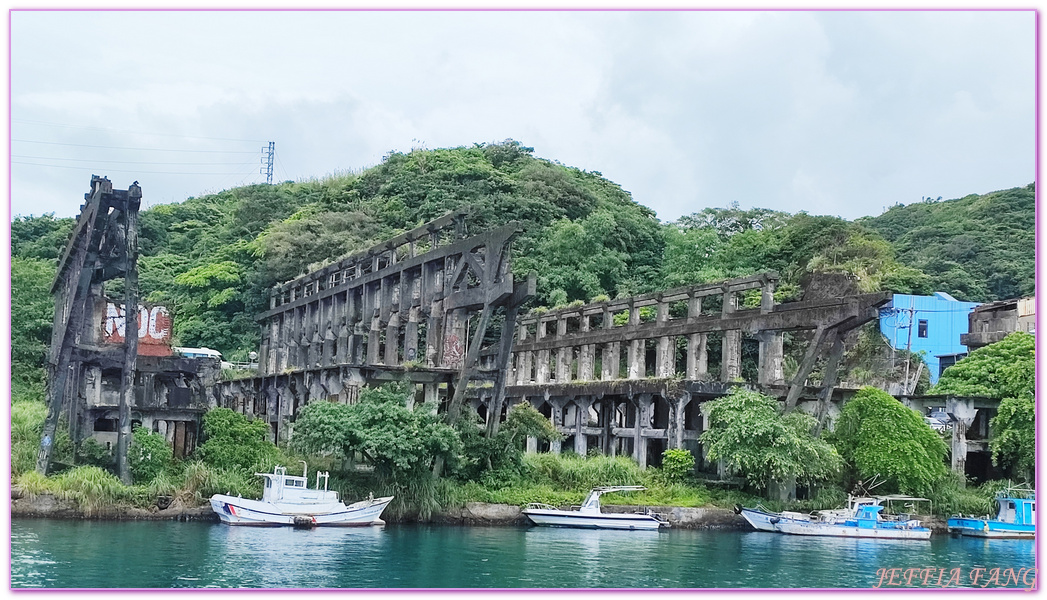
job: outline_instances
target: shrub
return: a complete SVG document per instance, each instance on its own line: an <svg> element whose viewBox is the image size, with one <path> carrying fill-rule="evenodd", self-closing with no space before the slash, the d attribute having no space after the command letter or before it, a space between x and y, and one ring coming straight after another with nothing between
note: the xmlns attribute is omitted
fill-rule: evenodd
<svg viewBox="0 0 1047 600"><path fill-rule="evenodd" d="M93 438L89 437L81 442L77 455L78 462L88 465L95 466L108 470L113 466L114 458L110 450Z"/></svg>
<svg viewBox="0 0 1047 600"><path fill-rule="evenodd" d="M662 459L661 473L664 479L668 482L682 482L693 473L695 462L695 457L690 451L682 449L668 449L663 452Z"/></svg>
<svg viewBox="0 0 1047 600"><path fill-rule="evenodd" d="M128 459L134 483L144 483L149 482L171 465L173 458L173 451L167 444L164 436L158 433L152 433L141 427L136 427L133 431L132 442L128 451Z"/></svg>
<svg viewBox="0 0 1047 600"><path fill-rule="evenodd" d="M944 463L947 447L938 434L927 425L919 413L905 406L882 390L865 386L843 408L830 439L854 472L853 476L864 480L877 476L886 480L885 492L897 491L922 495L929 494L934 483L944 477L947 471Z"/></svg>
<svg viewBox="0 0 1047 600"><path fill-rule="evenodd" d="M270 429L268 424L261 420L248 420L245 416L227 408L215 408L204 415L203 424L206 440L197 450L196 454L205 464L218 469L237 469L249 474L260 464L273 461L280 454L275 445L268 441Z"/></svg>

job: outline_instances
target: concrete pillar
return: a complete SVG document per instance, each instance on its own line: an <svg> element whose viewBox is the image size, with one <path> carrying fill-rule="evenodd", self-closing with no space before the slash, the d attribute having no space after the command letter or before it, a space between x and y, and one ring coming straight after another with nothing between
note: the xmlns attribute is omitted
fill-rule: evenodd
<svg viewBox="0 0 1047 600"><path fill-rule="evenodd" d="M774 281L768 280L763 282L761 290L761 313L768 313L773 311L775 303L773 295L774 293L775 285Z"/></svg>
<svg viewBox="0 0 1047 600"><path fill-rule="evenodd" d="M394 366L400 364L399 356L400 348L400 321L398 312L393 312L386 327L384 358L384 364Z"/></svg>
<svg viewBox="0 0 1047 600"><path fill-rule="evenodd" d="M336 339L335 364L341 364L349 362L351 355L349 351L349 345L351 334L346 322L344 315L339 325Z"/></svg>
<svg viewBox="0 0 1047 600"><path fill-rule="evenodd" d="M573 347L562 347L555 350L555 381L559 383L565 383L571 381L571 374Z"/></svg>
<svg viewBox="0 0 1047 600"><path fill-rule="evenodd" d="M578 396L575 401L575 430L574 449L576 454L584 457L587 453L587 440L584 434L584 428L586 427L588 418L588 407L591 403L591 398L586 396Z"/></svg>
<svg viewBox="0 0 1047 600"><path fill-rule="evenodd" d="M328 366L335 363L336 336L329 322L323 339L321 365Z"/></svg>
<svg viewBox="0 0 1047 600"><path fill-rule="evenodd" d="M741 364L742 330L727 330L723 332L721 363L721 381L728 382L741 377Z"/></svg>
<svg viewBox="0 0 1047 600"><path fill-rule="evenodd" d="M675 342L675 338L669 337L663 337L658 339L656 353L656 377L663 378L667 378L675 376L676 347Z"/></svg>
<svg viewBox="0 0 1047 600"><path fill-rule="evenodd" d="M440 364L443 339L443 317L442 300L436 300L431 303L429 315L427 322L426 335L426 348L425 363L427 367L434 367Z"/></svg>
<svg viewBox="0 0 1047 600"><path fill-rule="evenodd" d="M370 321L370 327L367 334L366 364L378 364L380 361L380 349L381 327L381 322L379 316L373 316Z"/></svg>
<svg viewBox="0 0 1047 600"><path fill-rule="evenodd" d="M517 354L517 382L520 384L529 384L534 381L533 367L534 353L530 351L526 351Z"/></svg>
<svg viewBox="0 0 1047 600"><path fill-rule="evenodd" d="M528 454L533 454L537 453L537 449L538 445L537 442L537 438L533 436L527 436L526 441L526 448L525 452Z"/></svg>
<svg viewBox="0 0 1047 600"><path fill-rule="evenodd" d="M688 335L687 352L686 378L691 380L704 379L708 372L707 334L696 333Z"/></svg>
<svg viewBox="0 0 1047 600"><path fill-rule="evenodd" d="M423 385L424 403L436 406L439 401L439 384L431 383Z"/></svg>
<svg viewBox="0 0 1047 600"><path fill-rule="evenodd" d="M762 384L780 384L784 382L783 367L783 337L780 331L765 331L758 334L759 344L759 362L758 381Z"/></svg>
<svg viewBox="0 0 1047 600"><path fill-rule="evenodd" d="M536 354L535 379L535 383L540 384L549 383L550 369L549 363L550 361L550 350L539 350Z"/></svg>
<svg viewBox="0 0 1047 600"><path fill-rule="evenodd" d="M628 379L639 379L645 377L645 355L644 340L631 340L629 344L627 352L628 374Z"/></svg>
<svg viewBox="0 0 1047 600"><path fill-rule="evenodd" d="M634 458L642 470L647 466L646 438L642 435L644 426L649 422L652 399L651 394L640 394L634 397L634 401L636 413L636 417L634 433Z"/></svg>
<svg viewBox="0 0 1047 600"><path fill-rule="evenodd" d="M408 321L405 326L404 335L404 361L419 362L418 349L418 339L419 317L420 310L419 307L412 307L408 309Z"/></svg>
<svg viewBox="0 0 1047 600"><path fill-rule="evenodd" d="M685 408L689 402L691 397L688 392L683 392L681 396L670 400L672 409L670 414L669 425L667 432L667 448L672 449L679 448L683 448L683 438L685 422Z"/></svg>
<svg viewBox="0 0 1047 600"><path fill-rule="evenodd" d="M601 352L601 378L604 380L614 380L619 378L620 374L620 342L611 342L603 345Z"/></svg>
<svg viewBox="0 0 1047 600"><path fill-rule="evenodd" d="M465 309L459 308L451 311L447 314L445 328L442 367L459 369L463 367L467 350L468 341L466 332L467 320L467 314Z"/></svg>
<svg viewBox="0 0 1047 600"><path fill-rule="evenodd" d="M727 316L736 311L737 307L737 294L729 290L728 286L724 286L723 291L722 312L722 316Z"/></svg>

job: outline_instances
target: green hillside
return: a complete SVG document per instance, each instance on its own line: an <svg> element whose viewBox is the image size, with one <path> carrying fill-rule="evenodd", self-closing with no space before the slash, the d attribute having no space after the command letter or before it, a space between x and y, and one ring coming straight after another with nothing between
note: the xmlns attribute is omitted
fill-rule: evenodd
<svg viewBox="0 0 1047 600"><path fill-rule="evenodd" d="M802 276L813 271L850 273L860 290L929 293L941 288L965 299L988 300L1032 292L1033 186L953 201L893 208L879 217L850 222L836 217L791 214L764 209L708 208L670 223L660 223L654 212L597 172L587 172L531 155L533 150L511 140L500 143L389 154L381 164L361 172L307 181L241 187L141 211L139 280L145 301L165 305L174 313L177 344L217 348L229 359L242 360L259 345L259 329L252 317L267 307L267 288L460 207L470 207L469 228L475 233L516 220L526 229L513 246L513 270L538 273L538 294L531 306L557 306L602 295L615 297L772 270L782 273L779 300L797 297ZM12 223L13 379L40 388L53 308L46 290L74 220L43 217L16 217Z"/></svg>
<svg viewBox="0 0 1047 600"><path fill-rule="evenodd" d="M946 201L928 201L904 206L896 205L880 216L858 219L858 223L876 231L892 244L897 252L898 260L927 274L934 290L947 292L962 300L982 302L1033 295L1035 286L1035 186L1030 185Z"/></svg>

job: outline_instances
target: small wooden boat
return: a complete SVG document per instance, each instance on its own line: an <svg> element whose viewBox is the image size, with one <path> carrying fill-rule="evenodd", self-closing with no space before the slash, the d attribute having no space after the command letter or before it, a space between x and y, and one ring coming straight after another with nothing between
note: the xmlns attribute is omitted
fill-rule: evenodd
<svg viewBox="0 0 1047 600"><path fill-rule="evenodd" d="M561 510L546 504L530 503L522 512L534 525L597 529L652 530L670 526L667 520L661 515L646 510L638 513L601 513L599 498L602 494L621 491L637 491L647 489L641 486L609 486L593 488L590 492L585 501L577 510Z"/></svg>
<svg viewBox="0 0 1047 600"><path fill-rule="evenodd" d="M988 515L976 517L957 515L948 519L947 526L950 533L969 536L992 538L1008 538L1035 539L1035 496L1033 491L1025 488L1009 488L998 493L996 497L998 512L995 519L990 519Z"/></svg>
<svg viewBox="0 0 1047 600"><path fill-rule="evenodd" d="M920 521L906 516L886 517L880 513L885 507L881 504L887 500L926 501L926 499L903 496L857 497L849 496L847 508L823 511L811 515L787 511L774 513L760 507L754 508L745 508L740 505L735 505L735 513L742 515L756 530L798 535L848 537L887 539L930 539L931 529L920 526Z"/></svg>
<svg viewBox="0 0 1047 600"><path fill-rule="evenodd" d="M220 494L211 497L210 502L213 509L223 523L231 525L270 526L292 526L304 528L319 526L359 526L385 523L379 517L394 497L370 498L347 506L339 500L337 492L327 490L328 473L317 472L316 489L308 489L305 474L301 477L287 475L284 467L276 466L273 473L255 473L266 479L262 500L254 500ZM323 479L323 489L319 488Z"/></svg>

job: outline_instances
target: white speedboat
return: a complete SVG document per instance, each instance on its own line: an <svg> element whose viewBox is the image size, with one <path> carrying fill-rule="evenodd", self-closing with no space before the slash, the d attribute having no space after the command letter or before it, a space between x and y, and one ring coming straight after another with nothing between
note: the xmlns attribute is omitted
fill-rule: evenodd
<svg viewBox="0 0 1047 600"><path fill-rule="evenodd" d="M219 516L222 522L231 525L276 526L289 525L299 527L330 526L359 526L385 523L379 517L394 497L372 498L348 505L339 501L337 492L327 490L328 473L317 472L316 489L308 489L305 473L302 477L287 475L284 467L276 466L273 473L255 473L266 479L262 500L254 500L220 494L213 495L210 500L212 508ZM323 489L319 488L323 479Z"/></svg>
<svg viewBox="0 0 1047 600"><path fill-rule="evenodd" d="M756 530L798 535L874 538L883 539L916 539L925 540L930 538L931 529L921 526L920 521L903 516L899 517L886 517L881 514L883 501L927 501L926 499L900 496L885 496L881 497L849 497L847 508L821 512L811 515L787 511L774 513L760 507L754 508L745 508L740 505L735 505L735 513L742 515Z"/></svg>
<svg viewBox="0 0 1047 600"><path fill-rule="evenodd" d="M601 513L599 497L605 493L623 491L637 491L647 489L641 486L610 486L593 488L585 501L577 510L561 510L546 504L536 503L529 504L522 512L534 525L598 529L655 529L671 526L661 515L647 511L636 513Z"/></svg>

